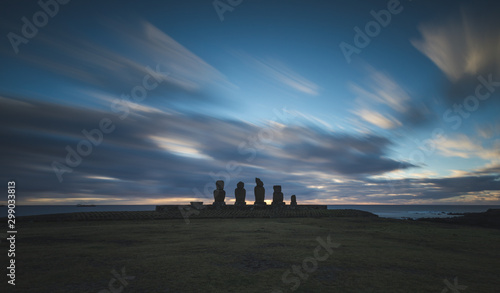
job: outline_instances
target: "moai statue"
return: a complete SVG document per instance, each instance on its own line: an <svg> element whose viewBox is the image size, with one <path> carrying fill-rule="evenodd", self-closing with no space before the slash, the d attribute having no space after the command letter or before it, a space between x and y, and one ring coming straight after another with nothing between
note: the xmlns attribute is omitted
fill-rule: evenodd
<svg viewBox="0 0 500 293"><path fill-rule="evenodd" d="M263 187L263 183L259 178L255 178L256 183L257 185L254 189L255 201L254 205L266 205L265 200L264 202L265 196L265 188Z"/></svg>
<svg viewBox="0 0 500 293"><path fill-rule="evenodd" d="M213 205L219 207L224 206L225 204L224 200L225 200L224 181L220 180L218 180L217 182L216 180L216 185L217 189L213 191L214 197L214 201Z"/></svg>
<svg viewBox="0 0 500 293"><path fill-rule="evenodd" d="M275 206L284 206L285 204L283 201L283 194L281 191L281 186L279 185L274 185L273 188L274 192L273 193L273 200L272 205Z"/></svg>
<svg viewBox="0 0 500 293"><path fill-rule="evenodd" d="M246 191L244 188L244 183L240 181L240 182L237 183L237 187L235 190L235 196L236 200L235 205L238 206L242 206L246 205L245 198L246 200Z"/></svg>
<svg viewBox="0 0 500 293"><path fill-rule="evenodd" d="M291 197L291 201L290 205L293 206L297 206L296 195L292 195Z"/></svg>

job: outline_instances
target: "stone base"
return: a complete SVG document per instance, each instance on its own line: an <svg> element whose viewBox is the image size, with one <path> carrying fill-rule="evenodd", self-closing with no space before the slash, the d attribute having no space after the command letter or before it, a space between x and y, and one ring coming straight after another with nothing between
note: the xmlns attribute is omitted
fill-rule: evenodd
<svg viewBox="0 0 500 293"><path fill-rule="evenodd" d="M226 206L225 202L213 202L212 206L218 209L220 208L224 208Z"/></svg>
<svg viewBox="0 0 500 293"><path fill-rule="evenodd" d="M203 202L190 202L190 206L195 209L200 210L206 208L203 204Z"/></svg>
<svg viewBox="0 0 500 293"><path fill-rule="evenodd" d="M235 202L235 204L233 205L238 206L246 206L246 202Z"/></svg>
<svg viewBox="0 0 500 293"><path fill-rule="evenodd" d="M257 205L253 204L248 204L244 206L237 206L232 204L227 206L224 202L219 203L202 205L203 206L191 205L157 205L155 211L158 212L178 212L180 208L188 207L194 209L208 211L216 209L235 210L248 210L248 211L256 209L266 210L270 210L274 209L274 205L266 205L265 203L261 204L257 203ZM285 205L282 209L297 210L326 210L328 205L295 205L291 202L290 205Z"/></svg>
<svg viewBox="0 0 500 293"><path fill-rule="evenodd" d="M270 205L274 208L285 208L286 204L283 202L274 202Z"/></svg>
<svg viewBox="0 0 500 293"><path fill-rule="evenodd" d="M253 204L252 209L267 209L272 207L268 206L266 202L254 202L254 206Z"/></svg>

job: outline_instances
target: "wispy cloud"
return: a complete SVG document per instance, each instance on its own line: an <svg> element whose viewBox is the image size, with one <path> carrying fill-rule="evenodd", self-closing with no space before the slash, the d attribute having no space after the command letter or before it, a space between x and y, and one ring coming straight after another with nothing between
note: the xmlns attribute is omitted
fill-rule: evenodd
<svg viewBox="0 0 500 293"><path fill-rule="evenodd" d="M64 145L74 146L84 137L76 132L93 125L108 113L38 101L3 97L0 101L0 132L11 135L0 147L3 154L0 163L12 178L21 178L31 183L23 187L23 202L36 204L57 203L73 203L83 200L98 201L102 203L181 203L204 199L193 193L193 186L202 190L208 185L208 194L212 192L215 179L225 179L229 191L239 180L250 183L255 176L262 176L267 186L282 184L285 195L298 194L300 202L341 203L386 203L423 204L455 200L466 203L486 202L499 203L499 164L469 174L463 173L441 178L422 170L423 174L411 173L405 176L383 176L417 167L389 158L389 152L392 142L385 137L367 134L362 136L328 131L315 126L282 124L266 130L275 132L274 139L264 146L247 145L248 148L258 148L256 158L248 160L250 152L239 152L238 147L250 137L257 135L263 128L254 124L195 114L148 112L147 116L138 115L131 119L113 119L117 130L105 136L103 142L71 173L66 173L64 182L59 184L50 165L53 160L64 160ZM453 150L477 155L482 148L467 138L458 137L444 145L463 144L463 150ZM240 167L231 175L226 174L228 162ZM22 117L30 117L38 123L34 124ZM60 125L56 130L54 124Z"/></svg>
<svg viewBox="0 0 500 293"><path fill-rule="evenodd" d="M349 84L349 88L355 97L355 109L351 111L363 120L371 124L384 129L389 129L399 127L403 125L401 118L404 120L409 120L410 116L414 116L417 109L412 104L411 98L407 91L395 81L392 77L385 73L376 69L366 63L363 67L363 69L367 76L363 83L359 82Z"/></svg>
<svg viewBox="0 0 500 293"><path fill-rule="evenodd" d="M314 124L332 131L333 129L332 125L324 120L319 118L316 116L311 114L307 114L297 110L291 110L289 111L288 111L291 115L301 117L310 122Z"/></svg>
<svg viewBox="0 0 500 293"><path fill-rule="evenodd" d="M500 56L498 53L500 49L500 37L497 30L487 25L480 25L481 21L472 21L463 8L461 15L457 17L453 17L448 20L437 23L428 23L420 25L419 30L422 36L420 40L411 40L412 45L423 53L442 70L451 81L455 82L466 75L476 75L485 70L491 70L492 66L497 72L500 68Z"/></svg>
<svg viewBox="0 0 500 293"><path fill-rule="evenodd" d="M496 121L498 122L494 122L480 125L477 129L478 134L483 138L489 139L495 137L500 136L500 121Z"/></svg>
<svg viewBox="0 0 500 293"><path fill-rule="evenodd" d="M366 104L382 104L398 112L403 113L407 110L410 99L409 95L395 80L385 73L381 72L366 64L365 69L368 74L368 78L364 86L354 83L350 84L350 89L355 95L359 103Z"/></svg>
<svg viewBox="0 0 500 293"><path fill-rule="evenodd" d="M382 115L382 114L377 112L377 111L366 109L359 109L361 110L356 110L352 111L353 113L365 121L378 127L385 129L391 129L403 125L398 120L391 116L386 114L387 115Z"/></svg>
<svg viewBox="0 0 500 293"><path fill-rule="evenodd" d="M159 65L160 71L169 74L162 77L170 86L190 93L199 91L207 87L213 87L232 90L237 88L219 71L164 32L147 21L136 19L128 23L108 21L103 26L103 30L108 30L108 35L113 37L110 41L114 46L106 46L91 38L86 36L66 34L57 35L47 34L36 37L41 42L37 51L27 50L22 54L15 55L11 57L21 59L29 64L74 80L83 83L82 86L95 88L108 91L120 91L141 80L145 74L156 75L155 66ZM121 49L127 47L126 51Z"/></svg>
<svg viewBox="0 0 500 293"><path fill-rule="evenodd" d="M442 137L436 140L436 147L439 153L440 154L447 157L475 158L480 158L490 160L498 160L500 157L500 144L496 145L492 148L486 148L482 146L482 144L477 141L474 141L464 134L460 134L452 137Z"/></svg>
<svg viewBox="0 0 500 293"><path fill-rule="evenodd" d="M236 86L230 83L224 75L212 66L186 48L171 37L150 23L142 21L142 29L133 33L129 33L128 37L133 40L132 44L139 50L145 50L144 53L149 55L155 64L164 64L166 68L170 73L171 81L188 90L194 90L198 89L205 84L212 84L217 83L218 86L236 88Z"/></svg>
<svg viewBox="0 0 500 293"><path fill-rule="evenodd" d="M257 58L245 53L237 52L235 55L267 77L291 89L308 95L315 96L319 94L320 87L314 83L293 70L284 63L278 60L269 58L267 59L263 59Z"/></svg>
<svg viewBox="0 0 500 293"><path fill-rule="evenodd" d="M408 93L391 78L387 75L370 67L368 69L370 73L369 79L364 87L358 84L351 84L350 89L356 96L359 99L364 103L380 104L385 105L398 112L402 113L406 111L410 100Z"/></svg>
<svg viewBox="0 0 500 293"><path fill-rule="evenodd" d="M225 182L230 186L241 180L247 180L265 172L266 180L274 184L282 183L305 198L317 196L306 186L325 186L333 191L336 184L346 181L414 166L388 157L388 151L391 141L381 136L373 135L354 135L331 132L311 124L293 125L282 124L265 127L241 121L229 120L191 113L187 114L157 111L150 112L148 108L135 108L133 119L121 120L107 112L20 98L21 103L12 103L10 98L4 97L0 102L0 132L9 133L11 138L0 146L3 155L0 162L13 178L24 178L32 183L23 190L26 199L35 197L68 198L92 198L103 194L103 200L114 201L117 196L124 199L143 194L145 198L193 197L193 186L203 190L206 183L212 188L214 178L225 177L229 162L240 169ZM64 162L66 154L65 146L75 147L85 137L81 132L82 128L89 130L103 117L111 117L117 130L103 137L103 143L96 147L72 173L65 173L63 182L59 184L51 165L54 160ZM273 133L271 141L248 143L250 138L255 137L264 130ZM22 117L29 117L38 123L31 123ZM255 158L250 159L252 151L256 152ZM58 184L56 193L53 184ZM54 124L60 125L54 130ZM63 126L59 121L66 121Z"/></svg>

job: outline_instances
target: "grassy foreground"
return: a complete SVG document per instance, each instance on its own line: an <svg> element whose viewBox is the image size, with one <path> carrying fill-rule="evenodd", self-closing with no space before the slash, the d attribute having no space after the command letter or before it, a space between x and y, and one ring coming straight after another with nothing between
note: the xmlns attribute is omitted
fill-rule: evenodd
<svg viewBox="0 0 500 293"><path fill-rule="evenodd" d="M5 273L2 278L1 292L244 292L291 292L292 286L298 292L500 292L500 230L432 223L366 218L242 218L238 219L191 219L188 225L183 219L73 222L43 222L23 223L19 225L16 243L16 287L7 285ZM331 249L331 254L319 245L318 236L326 243L328 239L341 245ZM7 264L6 243L2 241L1 264Z"/></svg>

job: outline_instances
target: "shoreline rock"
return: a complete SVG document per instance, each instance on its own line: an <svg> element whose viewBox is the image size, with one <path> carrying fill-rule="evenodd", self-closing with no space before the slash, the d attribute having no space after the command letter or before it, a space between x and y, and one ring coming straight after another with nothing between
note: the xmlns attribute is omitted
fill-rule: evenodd
<svg viewBox="0 0 500 293"><path fill-rule="evenodd" d="M442 218L421 218L415 220L420 221L442 223L458 224L465 225L478 226L490 228L495 228L500 229L500 209L489 209L485 212L479 213L452 213L455 215L462 215L458 217Z"/></svg>

